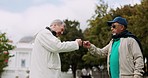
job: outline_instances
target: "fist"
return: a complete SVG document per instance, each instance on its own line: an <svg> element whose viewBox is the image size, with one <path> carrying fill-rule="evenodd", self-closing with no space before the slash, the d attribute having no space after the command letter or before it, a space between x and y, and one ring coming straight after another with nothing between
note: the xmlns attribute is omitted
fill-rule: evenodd
<svg viewBox="0 0 148 78"><path fill-rule="evenodd" d="M90 48L91 44L89 41L83 41L83 47L88 48Z"/></svg>
<svg viewBox="0 0 148 78"><path fill-rule="evenodd" d="M80 47L81 45L82 47L82 40L80 39L76 39L75 42L76 40Z"/></svg>

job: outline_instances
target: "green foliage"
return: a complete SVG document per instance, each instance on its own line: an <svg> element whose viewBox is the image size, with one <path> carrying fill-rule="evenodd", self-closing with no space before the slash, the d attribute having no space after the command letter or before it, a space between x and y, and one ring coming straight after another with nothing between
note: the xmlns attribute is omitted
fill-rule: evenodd
<svg viewBox="0 0 148 78"><path fill-rule="evenodd" d="M107 15L107 13L108 5L106 4L102 1L97 7L96 5L97 9L95 11L96 14L93 16L92 17L90 20L88 20L90 28L88 28L88 29L84 31L84 35L86 39L95 44L96 46L101 47L105 46L109 41L110 39L110 33L108 32L110 29L107 25L106 21L112 17L109 15Z"/></svg>
<svg viewBox="0 0 148 78"><path fill-rule="evenodd" d="M4 71L3 68L7 66L9 58L10 57L12 56L10 56L8 51L13 49L15 47L10 44L9 45L10 40L7 38L6 37L6 33L1 33L0 36L0 77L3 71Z"/></svg>
<svg viewBox="0 0 148 78"><path fill-rule="evenodd" d="M107 11L108 7L107 3L106 5L103 1L101 2L100 3L100 4L96 6L98 8L95 11L96 14L93 16L92 17L90 20L88 20L90 28L89 28L84 31L84 35L85 39L90 41L92 43L98 47L103 47L107 44L108 44L111 38L110 28L108 27L106 22L109 21L107 20L112 18L111 15L109 15ZM86 53L88 54L84 55L82 59L85 61L85 64L90 64L90 66L95 66L106 63L106 57L98 56L99 55L93 56L89 54L91 53Z"/></svg>
<svg viewBox="0 0 148 78"><path fill-rule="evenodd" d="M85 53L86 51L87 53L86 49L85 49L81 47L79 48L81 49L72 52L62 53L60 53L61 60L62 66L62 71L67 71L69 68L71 64L72 68L72 70L75 78L75 73L76 69L81 68L82 65L83 67L83 62L81 58L82 58L82 57ZM75 39L79 39L78 38L83 40L84 39L82 31L80 28L80 23L77 21L71 21L67 19L64 21L66 25L66 29L63 35L60 37L62 41L74 41Z"/></svg>
<svg viewBox="0 0 148 78"><path fill-rule="evenodd" d="M137 36L142 44L143 49L144 53L144 56L148 58L148 51L147 53L148 47L148 29L148 0L142 0L141 4L133 5L135 6L127 5L123 6L120 8L114 9L116 10L112 9L109 11L107 11L108 7L108 5L106 4L101 0L102 2L95 7L97 7L95 11L96 14L95 14L88 20L89 24L89 28L87 28L84 32L84 36L86 40L88 40L95 45L100 48L106 46L111 39L111 34L110 29L107 25L107 21L109 21L116 17L117 16L121 16L127 19L128 23L128 30L130 31ZM92 58L97 56L92 56L91 55L87 53L88 54L84 55L83 59L86 64L94 65L98 64L107 62L104 60L107 58L104 58L104 59L99 56L101 58ZM96 61L97 60L99 61ZM103 62L100 62L101 61Z"/></svg>

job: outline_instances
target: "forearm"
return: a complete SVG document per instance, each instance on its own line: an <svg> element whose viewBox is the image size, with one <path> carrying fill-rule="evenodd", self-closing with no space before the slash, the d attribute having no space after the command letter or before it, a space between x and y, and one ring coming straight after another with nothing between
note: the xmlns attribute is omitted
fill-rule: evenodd
<svg viewBox="0 0 148 78"><path fill-rule="evenodd" d="M136 59L135 62L135 66L134 75L144 76L143 75L144 71L143 70L144 66L143 57L141 56L142 57L138 56L140 57Z"/></svg>
<svg viewBox="0 0 148 78"><path fill-rule="evenodd" d="M91 44L91 47L88 49L91 54L96 55L94 54L102 55L103 55L103 56L107 54L106 49L108 48L105 48L101 49L96 47L95 45Z"/></svg>

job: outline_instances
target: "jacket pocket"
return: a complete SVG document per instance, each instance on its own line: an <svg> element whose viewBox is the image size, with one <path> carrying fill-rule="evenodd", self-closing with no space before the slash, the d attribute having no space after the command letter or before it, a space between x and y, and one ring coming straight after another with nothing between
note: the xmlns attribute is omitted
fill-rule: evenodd
<svg viewBox="0 0 148 78"><path fill-rule="evenodd" d="M47 61L47 67L51 69L61 69L61 67L60 58L58 53L53 53L52 52L48 53L48 54L47 58L48 56Z"/></svg>
<svg viewBox="0 0 148 78"><path fill-rule="evenodd" d="M127 57L128 69L132 72L134 72L134 62L132 56L127 55Z"/></svg>

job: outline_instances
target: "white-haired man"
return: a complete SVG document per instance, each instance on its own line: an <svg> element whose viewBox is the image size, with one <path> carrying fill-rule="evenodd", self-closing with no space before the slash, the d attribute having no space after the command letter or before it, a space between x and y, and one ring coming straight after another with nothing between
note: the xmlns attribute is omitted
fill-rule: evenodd
<svg viewBox="0 0 148 78"><path fill-rule="evenodd" d="M57 37L61 35L62 34L63 34L65 27L65 23L62 21L58 19L56 20L54 20L49 27L47 27L41 31L37 34L35 39L34 46L32 53L31 63L30 74L30 78L58 78L60 77L61 69L61 63L59 53L64 52L68 52L72 51L77 50L80 48L78 47L82 45L82 40L80 39L76 39L75 41L71 41L61 42Z"/></svg>

